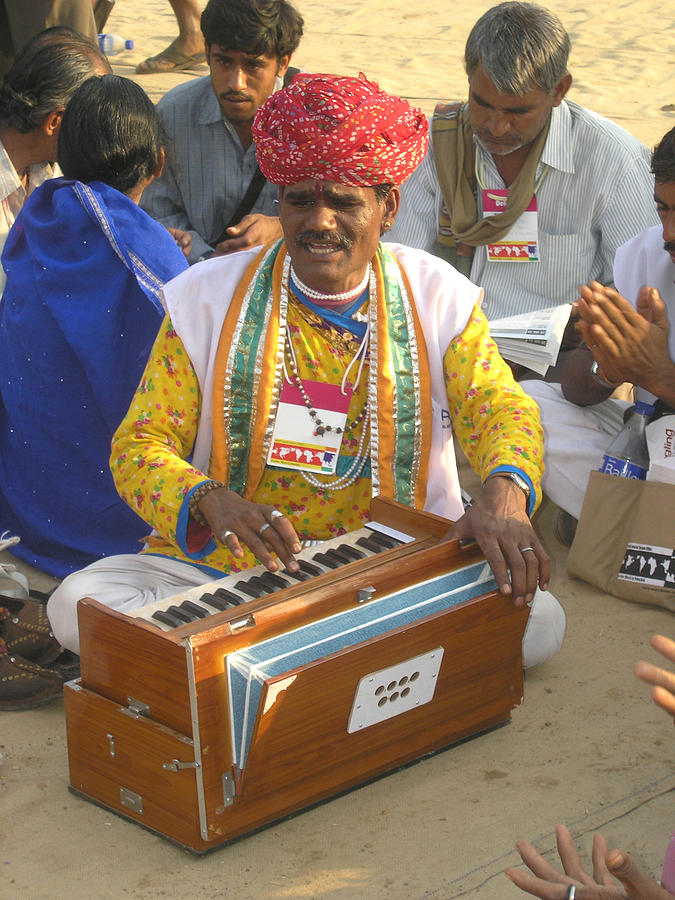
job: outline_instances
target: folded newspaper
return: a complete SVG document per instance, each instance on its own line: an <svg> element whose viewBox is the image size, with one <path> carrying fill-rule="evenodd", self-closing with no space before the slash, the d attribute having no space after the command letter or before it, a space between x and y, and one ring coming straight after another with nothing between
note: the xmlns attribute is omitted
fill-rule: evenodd
<svg viewBox="0 0 675 900"><path fill-rule="evenodd" d="M491 335L504 359L523 365L541 375L545 375L549 367L556 364L565 329L572 311L571 303L557 306L491 321L489 325Z"/></svg>

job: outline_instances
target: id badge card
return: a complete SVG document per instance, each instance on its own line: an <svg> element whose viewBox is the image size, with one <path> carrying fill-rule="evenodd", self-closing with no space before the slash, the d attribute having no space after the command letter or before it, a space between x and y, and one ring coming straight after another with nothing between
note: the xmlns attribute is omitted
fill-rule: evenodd
<svg viewBox="0 0 675 900"><path fill-rule="evenodd" d="M342 438L346 424L348 411L352 393L352 385L346 385L344 394L339 386L304 379L303 385L323 425L330 425L334 430L315 435L316 426L315 421L310 415L302 395L297 385L284 379L279 402L271 446L268 456L268 464L280 468L300 470L329 475L335 474ZM336 433L336 428L342 428L342 433Z"/></svg>
<svg viewBox="0 0 675 900"><path fill-rule="evenodd" d="M488 261L511 262L539 262L537 210L536 195L533 195L529 205L504 236L498 241L487 245ZM483 189L482 193L483 203L483 216L487 217L504 211L509 193L508 189Z"/></svg>

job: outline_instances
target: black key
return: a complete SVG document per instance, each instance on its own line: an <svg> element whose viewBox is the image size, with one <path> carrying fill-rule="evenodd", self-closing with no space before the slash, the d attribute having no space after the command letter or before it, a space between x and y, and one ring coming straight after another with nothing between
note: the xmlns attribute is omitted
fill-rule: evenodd
<svg viewBox="0 0 675 900"><path fill-rule="evenodd" d="M368 537L363 536L358 538L356 542L358 545L368 550L373 553L377 553L382 552L385 548L380 544L372 540Z"/></svg>
<svg viewBox="0 0 675 900"><path fill-rule="evenodd" d="M218 610L225 610L229 609L235 604L223 598L218 598L217 593L205 593L199 597L200 601Z"/></svg>
<svg viewBox="0 0 675 900"><path fill-rule="evenodd" d="M373 540L388 549L392 549L400 545L401 542L390 536L374 530L372 530L369 535L369 539Z"/></svg>
<svg viewBox="0 0 675 900"><path fill-rule="evenodd" d="M313 555L313 560L323 565L327 568L333 569L337 568L342 564L324 553L318 552Z"/></svg>
<svg viewBox="0 0 675 900"><path fill-rule="evenodd" d="M173 628L178 627L185 624L185 620L171 614L165 610L157 610L151 617L160 622Z"/></svg>
<svg viewBox="0 0 675 900"><path fill-rule="evenodd" d="M211 613L205 608L190 600L186 600L179 606L188 612L193 614L194 617L201 618L207 618Z"/></svg>
<svg viewBox="0 0 675 900"><path fill-rule="evenodd" d="M341 552L348 556L353 560L364 559L366 555L351 545L344 543L338 546L338 548Z"/></svg>
<svg viewBox="0 0 675 900"><path fill-rule="evenodd" d="M284 575L288 577L288 578L292 578L300 582L303 582L311 579L312 576L300 568L298 571L292 572L286 569L282 570Z"/></svg>
<svg viewBox="0 0 675 900"><path fill-rule="evenodd" d="M343 565L351 563L353 560L347 555L342 552L338 549L334 548L331 548L325 551L325 555L335 560L339 565Z"/></svg>
<svg viewBox="0 0 675 900"><path fill-rule="evenodd" d="M248 581L263 590L268 594L276 592L280 587L265 579L263 575L251 576Z"/></svg>
<svg viewBox="0 0 675 900"><path fill-rule="evenodd" d="M276 574L268 571L259 576L260 580L271 587L273 591L279 590L290 586L290 582Z"/></svg>
<svg viewBox="0 0 675 900"><path fill-rule="evenodd" d="M310 576L317 576L322 574L323 570L313 565L309 562L305 560L298 560L300 570L304 572Z"/></svg>
<svg viewBox="0 0 675 900"><path fill-rule="evenodd" d="M263 596L269 592L267 588L263 585L256 584L254 578L251 578L246 581L239 581L235 583L234 587L238 590L254 598L258 598Z"/></svg>
<svg viewBox="0 0 675 900"><path fill-rule="evenodd" d="M230 591L224 588L219 588L213 593L213 597L218 599L222 602L224 602L229 606L238 606L243 602L242 598Z"/></svg>
<svg viewBox="0 0 675 900"><path fill-rule="evenodd" d="M181 619L186 623L192 622L196 617L192 614L178 606L172 605L167 608L167 612L176 616Z"/></svg>

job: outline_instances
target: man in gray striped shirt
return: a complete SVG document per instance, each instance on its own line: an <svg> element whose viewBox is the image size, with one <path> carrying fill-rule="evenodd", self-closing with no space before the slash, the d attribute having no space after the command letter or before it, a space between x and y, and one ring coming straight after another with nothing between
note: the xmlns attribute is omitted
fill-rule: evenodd
<svg viewBox="0 0 675 900"><path fill-rule="evenodd" d="M250 126L258 107L279 87L302 35L303 18L287 0L272 0L263 6L251 0L209 0L201 20L210 75L181 85L169 91L157 107L169 141L167 162L163 174L145 191L141 205L151 216L169 228L189 232L192 240L189 261L234 252L281 236L276 204L277 188L266 181L257 168Z"/></svg>
<svg viewBox="0 0 675 900"><path fill-rule="evenodd" d="M579 286L593 280L611 284L615 250L640 231L658 222L651 199L653 185L647 148L614 123L564 98L573 80L567 70L570 41L562 23L548 10L530 3L505 2L489 10L478 20L467 40L464 58L469 81L469 100L434 117L432 145L422 163L402 189L402 206L387 239L420 248L447 258L486 291L483 309L489 320L575 301ZM503 202L508 189L505 211L484 218L485 204ZM513 260L514 225L523 245L521 258ZM532 217L532 198L536 199L536 211Z"/></svg>

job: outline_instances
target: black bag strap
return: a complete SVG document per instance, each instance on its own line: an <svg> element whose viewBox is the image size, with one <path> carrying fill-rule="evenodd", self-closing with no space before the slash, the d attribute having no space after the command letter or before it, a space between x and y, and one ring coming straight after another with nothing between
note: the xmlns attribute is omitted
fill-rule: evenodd
<svg viewBox="0 0 675 900"><path fill-rule="evenodd" d="M238 206L220 235L214 243L214 246L228 238L227 229L234 225L238 224L244 216L249 214L258 198L266 180L260 169L256 166L254 174L244 196Z"/></svg>

